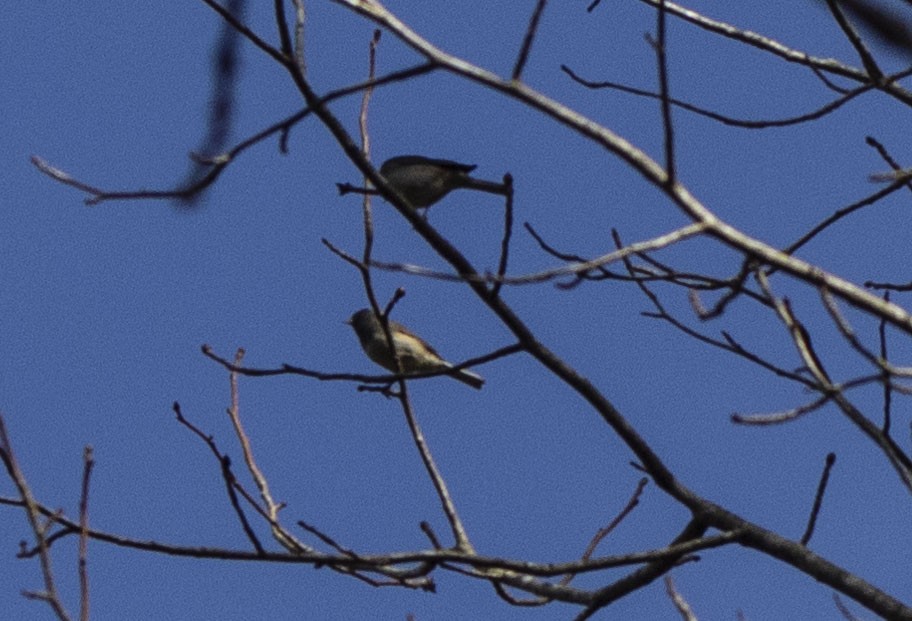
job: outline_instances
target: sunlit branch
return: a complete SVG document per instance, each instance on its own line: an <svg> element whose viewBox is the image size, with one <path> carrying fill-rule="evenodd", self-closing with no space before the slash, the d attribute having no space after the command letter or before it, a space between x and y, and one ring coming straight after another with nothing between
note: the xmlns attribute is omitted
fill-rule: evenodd
<svg viewBox="0 0 912 621"><path fill-rule="evenodd" d="M462 281L486 283L502 283L508 285L522 285L537 284L567 276L584 277L588 272L601 269L628 256L664 248L702 233L707 228L700 224L691 224L666 234L644 241L631 244L612 252L590 260L578 262L527 275L497 277L493 274L479 274L472 276L456 275L411 264L372 261L371 265L381 269L449 281Z"/></svg>
<svg viewBox="0 0 912 621"><path fill-rule="evenodd" d="M693 612L690 606L681 594L677 590L671 575L666 575L664 579L667 594L684 621L698 621L697 617Z"/></svg>
<svg viewBox="0 0 912 621"><path fill-rule="evenodd" d="M757 426L776 425L793 421L805 415L818 410L832 400L827 396L823 396L816 399L812 402L798 407L783 411L764 414L750 414L732 413L731 418L732 422L737 424Z"/></svg>

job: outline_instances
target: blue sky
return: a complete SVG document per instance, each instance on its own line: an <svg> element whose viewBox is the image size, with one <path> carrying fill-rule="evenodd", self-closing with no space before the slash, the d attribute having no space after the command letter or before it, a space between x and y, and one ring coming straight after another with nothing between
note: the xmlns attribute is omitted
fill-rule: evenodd
<svg viewBox="0 0 912 621"><path fill-rule="evenodd" d="M203 445L173 420L172 401L241 463L226 416L228 377L199 351L204 342L225 357L244 346L248 366L294 365L328 371L376 373L344 319L366 304L359 274L325 249L321 237L355 254L362 244L360 200L337 194L335 182L358 182L359 174L315 118L296 126L284 156L273 139L243 153L193 211L160 201L83 204L83 194L40 175L28 161L35 154L84 181L110 189L167 188L183 177L207 120L211 50L220 21L202 2L170 5L17 3L0 27L0 130L5 138L0 243L4 265L0 298L0 404L23 468L38 498L75 516L83 446L96 451L90 515L93 526L140 539L245 549L248 545L227 503L217 465ZM747 428L731 425L729 414L778 411L807 402L811 396L755 367L704 346L639 313L653 309L632 285L592 283L564 292L548 284L504 289L504 297L545 343L598 386L691 489L791 538L801 536L826 453L836 451L837 462L812 549L899 597L912 591L907 564L910 535L902 516L908 495L884 460L837 411L828 408L783 427ZM528 357L515 356L480 367L488 383L479 393L443 377L411 383L415 409L477 550L489 554L547 562L572 560L626 503L641 474L628 465L633 456L585 403ZM628 241L650 238L684 224L682 215L622 162L536 113L476 85L439 73L376 91L369 114L374 160L415 152L477 164L479 177L514 175L517 223L528 222L559 249L594 256L610 251L612 227ZM357 391L354 384L282 377L241 379L241 411L259 461L290 525L305 519L359 552L426 548L418 523L427 519L442 536L447 528L395 402ZM577 609L560 604L534 609L508 607L482 582L439 571L437 595L376 588L312 567L177 559L92 543L89 558L93 619L322 619L571 618ZM874 134L903 162L908 120L896 102L870 94L817 123L787 129L737 130L676 110L679 177L717 215L772 245L786 245L831 212L873 191L867 175L887 168L863 139ZM616 92L584 90L559 70L564 63L585 77L655 89L654 55L642 36L654 28L654 13L640 2L605 3L590 15L578 1L548 5L524 78L530 85L603 123L657 159L663 153L658 104ZM832 98L809 71L671 19L669 27L671 89L678 97L739 118L777 118L809 111ZM672 572L679 589L702 619L837 618L829 589L760 554L732 547ZM394 315L456 361L513 343L510 334L464 286L379 271L374 280L382 300L406 288ZM506 76L511 67L534 2L401 2L387 3L410 26L441 48ZM907 281L908 197L901 194L854 216L805 248L800 256L857 283L872 278ZM859 65L831 18L815 4L775 1L759 4L695 2L687 6L813 54ZM308 76L319 93L364 79L371 25L334 3L310 2L307 29ZM503 215L497 196L457 191L433 209L429 220L481 269L496 269ZM245 138L303 106L286 73L251 46L244 46L234 141ZM800 365L786 332L773 317L743 303L710 325L695 321L682 290L665 289L662 299L691 324L716 336L722 329L791 369ZM40 586L38 564L14 558L19 540L29 537L23 513L3 507L0 533L0 606L12 619L51 619L49 609L18 594ZM686 513L651 485L637 510L598 550L613 554L663 546L682 526ZM831 368L844 379L866 370L836 336L814 292L781 277L773 284L819 332ZM389 205L375 201L376 259L444 267ZM683 268L731 274L740 266L733 252L701 239L660 254ZM659 582L601 612L598 619L677 618ZM517 276L556 265L517 227L510 268ZM64 602L76 610L75 540L53 548ZM381 74L420 60L389 35L377 52ZM248 7L248 23L267 40L276 41L269 6ZM359 97L334 103L333 112L355 132ZM846 309L858 333L875 346L876 322ZM873 389L856 395L866 414L878 421L880 393ZM890 347L901 365L910 347L895 333ZM902 58L876 48L888 70L902 67ZM899 400L894 428L906 430L908 414ZM622 575L607 573L579 580L592 586Z"/></svg>

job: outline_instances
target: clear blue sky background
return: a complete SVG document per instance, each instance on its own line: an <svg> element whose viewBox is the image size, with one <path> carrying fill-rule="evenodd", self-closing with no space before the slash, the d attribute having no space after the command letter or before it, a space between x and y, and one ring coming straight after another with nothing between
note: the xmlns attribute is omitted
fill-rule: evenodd
<svg viewBox="0 0 912 621"><path fill-rule="evenodd" d="M0 204L0 405L36 497L75 516L83 445L96 450L90 521L99 529L169 543L247 548L209 451L173 419L172 401L241 463L226 417L228 375L199 352L204 342L226 357L243 346L250 366L273 367L286 363L328 371L375 372L343 320L366 303L359 275L322 247L321 238L360 253L360 201L336 194L335 182L358 182L359 175L315 119L296 126L283 157L272 140L242 154L193 212L162 202L109 203L87 208L80 193L40 175L28 162L34 153L85 181L111 189L168 188L183 176L205 126L217 16L200 2L150 4L18 2L0 23L0 167L4 189ZM772 412L805 403L810 396L741 360L713 351L638 313L652 308L631 285L589 284L567 292L548 285L505 289L506 298L548 346L596 383L692 489L790 537L801 536L826 452L839 456L812 549L902 598L912 592L907 494L879 454L832 408L779 428L749 429L731 425L731 412ZM628 465L633 456L585 404L530 359L515 356L479 368L489 383L478 393L445 378L412 382L415 407L475 546L483 553L548 562L572 560L626 502L641 474ZM614 157L514 102L453 77L437 74L377 91L369 114L375 161L406 152L477 163L480 177L515 177L517 222L529 222L557 247L590 256L609 251L611 226L629 242L665 233L685 221L664 198ZM302 518L362 553L426 547L417 523L427 519L444 538L448 531L396 404L343 383L284 377L241 381L241 413L288 525ZM405 619L552 619L573 617L574 607L513 608L498 599L486 583L437 572L438 594L376 588L312 567L176 559L92 543L89 558L93 619ZM866 175L886 168L863 140L875 134L904 162L908 155L908 110L869 94L812 126L754 131L730 128L676 111L680 179L719 216L772 244L785 245L834 210L873 191ZM563 62L586 77L655 89L655 59L643 35L654 28L654 13L639 2L606 2L590 15L584 1L549 5L525 75L531 85L595 118L659 159L662 145L657 103L617 93L585 91L559 71ZM683 99L741 118L778 118L808 111L832 98L809 71L671 19L669 37L672 91ZM735 548L712 552L673 573L679 589L702 619L834 619L830 589L755 553ZM509 73L534 1L389 2L405 22L441 48L504 75ZM375 282L384 300L400 285L408 291L394 315L455 360L512 343L510 335L463 286L379 272ZM908 281L909 197L899 194L809 244L802 256L857 283L872 277ZM815 2L772 1L763 3L693 2L688 6L807 52L859 65L838 29ZM310 2L306 36L310 79L320 92L364 79L371 24L330 2ZM497 196L455 192L431 211L431 222L481 269L496 268L502 223ZM303 105L283 70L245 44L234 140L243 139ZM5 619L51 619L49 609L18 594L41 586L37 562L16 560L17 543L29 535L23 513L6 507L0 510L0 609ZM607 555L664 546L688 517L652 485L635 513L598 550ZM704 330L724 330L789 368L800 365L781 324L745 303ZM838 379L867 371L834 335L814 293L779 278L773 283L822 334L821 347ZM443 267L390 206L376 201L377 259ZM675 619L677 615L658 582L601 613L599 619ZM712 242L690 242L660 255L684 268L735 272L735 256ZM76 610L75 539L53 548L56 572L66 604ZM518 227L510 273L521 274L555 266ZM387 35L378 50L381 73L418 62L418 57ZM275 42L270 2L248 12L251 28ZM333 111L355 132L358 97L335 103ZM683 291L664 290L668 305L694 324ZM900 400L894 428L907 449L908 411ZM848 311L862 337L872 340L877 324ZM871 389L858 403L877 421L878 391ZM901 364L910 347L896 337L891 346ZM900 68L903 59L878 50L888 69ZM623 574L603 574L579 580L593 586Z"/></svg>

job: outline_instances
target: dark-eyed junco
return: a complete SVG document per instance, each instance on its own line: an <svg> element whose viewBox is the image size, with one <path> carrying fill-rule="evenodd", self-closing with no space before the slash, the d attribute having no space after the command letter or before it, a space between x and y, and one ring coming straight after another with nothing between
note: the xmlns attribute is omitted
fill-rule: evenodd
<svg viewBox="0 0 912 621"><path fill-rule="evenodd" d="M434 159L416 155L404 155L390 158L381 165L379 172L414 208L428 208L437 202L454 189L465 188L498 194L506 194L507 189L504 184L472 178L468 174L477 167L443 159Z"/></svg>
<svg viewBox="0 0 912 621"><path fill-rule="evenodd" d="M416 373L452 369L453 365L445 360L427 343L400 324L390 320L389 327L404 373ZM353 314L346 323L352 326L359 339L361 346L370 359L391 372L396 373L397 369L395 361L391 354L381 322L371 309L362 309ZM479 390L484 383L484 379L478 375L465 369L451 371L450 376Z"/></svg>

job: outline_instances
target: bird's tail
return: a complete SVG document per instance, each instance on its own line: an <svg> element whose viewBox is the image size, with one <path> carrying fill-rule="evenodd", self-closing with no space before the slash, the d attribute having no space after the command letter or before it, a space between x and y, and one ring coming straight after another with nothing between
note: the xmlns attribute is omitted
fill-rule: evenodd
<svg viewBox="0 0 912 621"><path fill-rule="evenodd" d="M481 389L485 381L482 377L472 372L465 369L461 369L457 371L453 371L450 375L454 378L476 389Z"/></svg>
<svg viewBox="0 0 912 621"><path fill-rule="evenodd" d="M465 186L467 188L495 194L506 195L507 193L507 187L505 184L468 177Z"/></svg>

